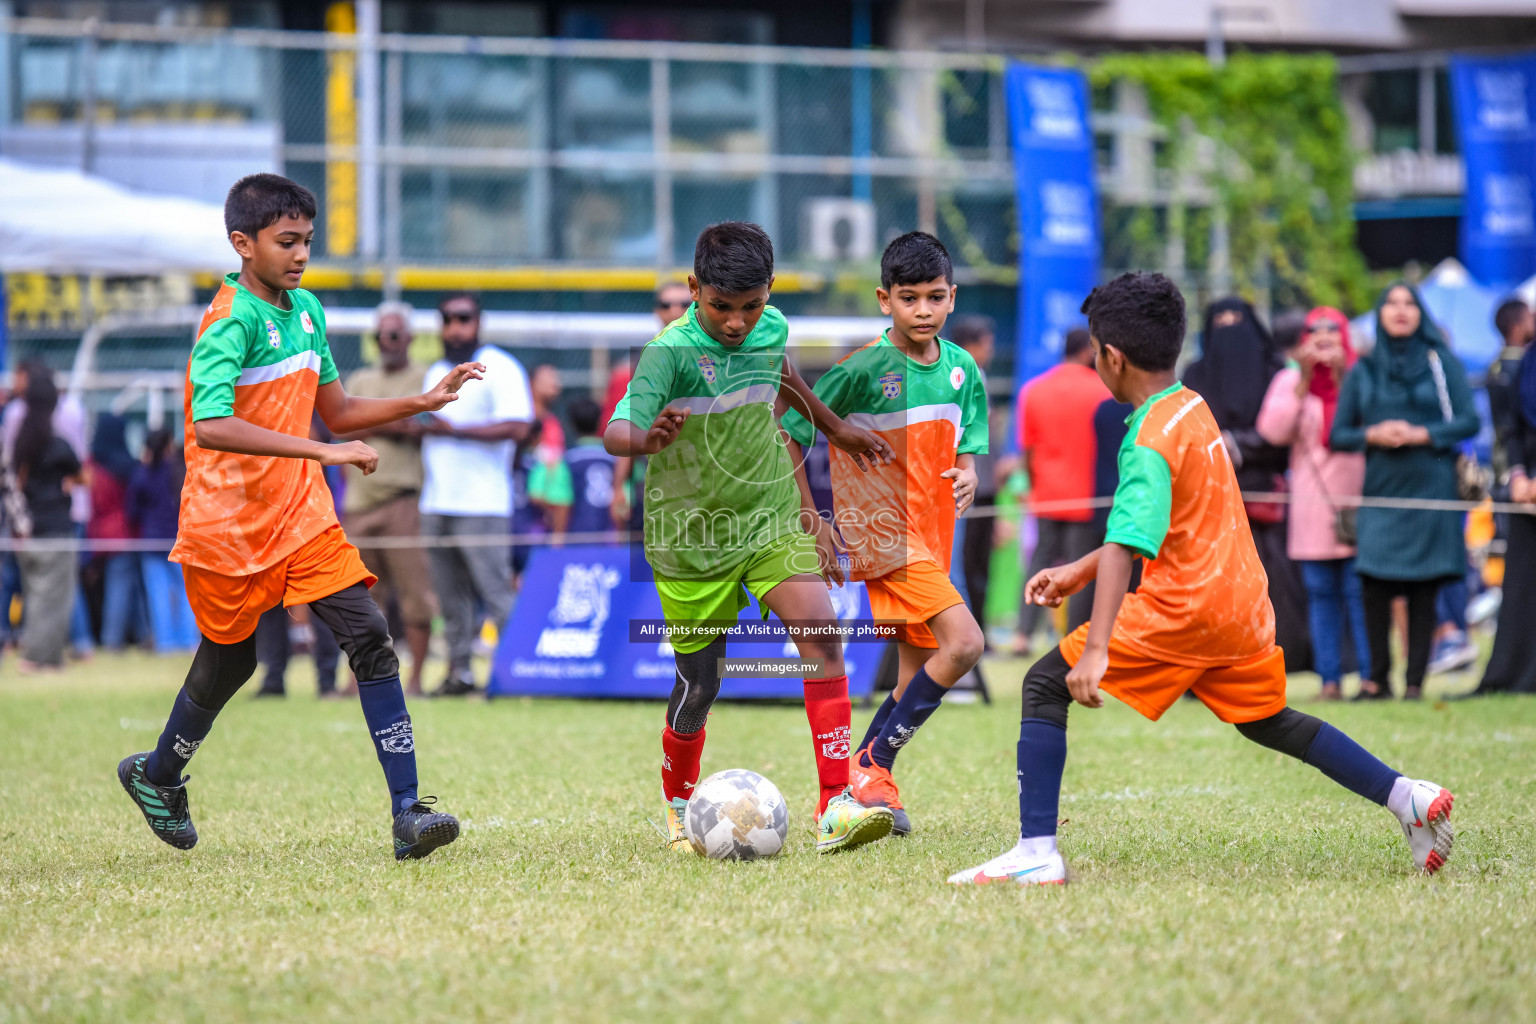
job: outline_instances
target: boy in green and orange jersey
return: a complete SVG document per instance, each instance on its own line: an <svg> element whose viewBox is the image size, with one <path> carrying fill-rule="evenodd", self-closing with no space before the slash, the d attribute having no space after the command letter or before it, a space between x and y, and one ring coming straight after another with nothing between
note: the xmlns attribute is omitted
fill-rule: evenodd
<svg viewBox="0 0 1536 1024"><path fill-rule="evenodd" d="M419 858L458 837L458 822L418 797L413 735L386 621L366 592L375 580L341 530L320 466L354 465L367 474L376 469L377 453L360 441L331 445L309 439L314 411L334 433L344 434L441 408L457 399L461 386L484 375L481 363L459 364L427 394L376 400L349 396L340 382L325 335L325 315L316 298L299 287L308 259L317 205L310 191L276 174L254 174L237 181L226 199L225 222L243 269L227 277L204 315L189 362L185 393L186 463L178 539L170 557L183 565L188 598L203 638L156 749L128 756L119 764L118 779L158 838L182 850L196 845L182 771L208 734L219 711L256 669L254 630L261 614L276 604L309 604L350 657L365 718L389 789L396 859Z"/></svg>
<svg viewBox="0 0 1536 1024"><path fill-rule="evenodd" d="M852 578L865 581L873 618L898 621L898 685L877 711L848 769L853 795L862 804L892 809L896 834L908 834L911 826L890 771L897 754L939 705L947 691L975 665L985 646L981 628L949 578L955 520L972 502L977 483L973 456L988 452L987 402L982 374L967 351L938 337L956 297L951 259L939 240L924 232L911 232L892 241L883 254L877 299L893 324L881 337L844 358L819 379L814 390L833 413L886 439L894 450L896 465L870 473L858 473L844 453L831 451L836 530L848 547ZM802 466L798 472L805 516L815 518L824 573L838 579L833 526L818 516ZM811 424L792 410L782 418L795 462L815 437Z"/></svg>
<svg viewBox="0 0 1536 1024"><path fill-rule="evenodd" d="M1339 730L1287 706L1284 656L1275 643L1274 614L1235 476L1220 430L1202 397L1180 385L1173 371L1185 337L1185 306L1177 287L1161 274L1125 274L1094 290L1084 304L1099 374L1116 400L1136 406L1118 456L1120 476L1103 546L1076 562L1037 573L1026 585L1024 600L1052 607L1097 579L1091 619L1028 670L1023 683L1023 710L1017 754L1021 837L1016 846L990 861L950 876L950 883L1061 884L1067 873L1056 844L1060 789L1066 755L1066 716L1072 700L1092 709L1103 706L1102 689L1155 721L1188 690L1244 737L1313 765L1337 783L1391 810L1405 831L1416 866L1428 874L1437 871L1451 851L1453 836L1448 819L1454 796L1434 783L1409 779L1385 765ZM1145 559L1142 580L1134 594L1127 595L1133 557Z"/></svg>

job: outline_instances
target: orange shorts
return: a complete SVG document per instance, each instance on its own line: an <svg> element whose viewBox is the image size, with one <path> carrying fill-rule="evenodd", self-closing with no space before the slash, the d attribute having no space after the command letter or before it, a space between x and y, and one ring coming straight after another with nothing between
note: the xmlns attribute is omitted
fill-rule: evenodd
<svg viewBox="0 0 1536 1024"><path fill-rule="evenodd" d="M934 562L919 560L883 576L865 581L873 620L898 620L897 639L916 647L936 650L938 642L926 623L941 611L964 602L947 573Z"/></svg>
<svg viewBox="0 0 1536 1024"><path fill-rule="evenodd" d="M1272 644L1265 652L1231 665L1197 667L1181 666L1152 659L1129 648L1112 632L1109 651L1109 666L1099 687L1155 722L1187 691L1191 691L1222 721L1229 724L1252 722L1277 714L1287 706L1284 658L1280 648ZM1069 664L1075 665L1085 649L1089 624L1085 623L1062 640L1058 650Z"/></svg>
<svg viewBox="0 0 1536 1024"><path fill-rule="evenodd" d="M331 526L278 563L249 575L231 576L186 564L182 565L189 604L202 635L219 644L231 644L246 640L254 631L261 614L281 602L285 607L311 603L361 581L371 588L378 579L365 566L356 548L348 542L341 526Z"/></svg>

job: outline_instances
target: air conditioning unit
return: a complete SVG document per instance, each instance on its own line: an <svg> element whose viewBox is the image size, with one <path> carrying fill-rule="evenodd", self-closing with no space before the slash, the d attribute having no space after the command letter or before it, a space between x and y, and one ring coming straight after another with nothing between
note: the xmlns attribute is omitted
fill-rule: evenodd
<svg viewBox="0 0 1536 1024"><path fill-rule="evenodd" d="M864 262L873 259L876 253L876 224L874 207L871 201L841 197L819 197L806 200L804 206L804 237L809 255L814 261L828 263Z"/></svg>

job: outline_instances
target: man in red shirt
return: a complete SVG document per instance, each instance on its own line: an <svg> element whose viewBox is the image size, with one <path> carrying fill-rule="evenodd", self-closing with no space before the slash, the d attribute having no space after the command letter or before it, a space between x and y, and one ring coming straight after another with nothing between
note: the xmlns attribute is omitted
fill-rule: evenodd
<svg viewBox="0 0 1536 1024"><path fill-rule="evenodd" d="M1110 395L1094 369L1094 358L1088 330L1078 327L1066 335L1061 364L1022 386L1018 398L1019 442L1030 482L1029 509L1036 519L1037 541L1029 562L1027 576L1080 559L1096 546L1090 502L1094 495L1095 436L1093 421L1097 408ZM1020 656L1027 655L1042 612L1042 605L1024 602L1020 609L1014 652Z"/></svg>

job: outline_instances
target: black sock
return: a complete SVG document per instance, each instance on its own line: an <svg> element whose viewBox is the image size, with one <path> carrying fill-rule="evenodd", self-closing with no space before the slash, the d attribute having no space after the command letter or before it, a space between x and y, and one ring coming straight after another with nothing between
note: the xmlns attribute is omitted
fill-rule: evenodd
<svg viewBox="0 0 1536 1024"><path fill-rule="evenodd" d="M358 693L369 731L391 795L391 817L417 802L418 783L411 721L407 711L399 675L394 675L384 679L358 683Z"/></svg>
<svg viewBox="0 0 1536 1024"><path fill-rule="evenodd" d="M145 769L146 777L155 785L175 787L181 784L182 773L193 755L210 731L218 712L204 708L195 703L183 686L177 697L155 749L148 757Z"/></svg>

